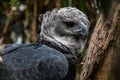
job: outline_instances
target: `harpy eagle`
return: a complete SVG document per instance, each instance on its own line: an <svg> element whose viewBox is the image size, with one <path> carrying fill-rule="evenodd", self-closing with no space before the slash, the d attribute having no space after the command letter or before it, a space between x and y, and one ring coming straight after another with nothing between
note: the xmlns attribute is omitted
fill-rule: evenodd
<svg viewBox="0 0 120 80"><path fill-rule="evenodd" d="M5 46L1 53L1 58L2 56L3 61L4 62L0 63L0 80L74 80L75 78L76 73L76 69L77 55L78 57L81 53L83 49L87 38L89 25L89 22L86 15L84 13L77 9L72 7L63 7L65 8L55 9L51 10L53 11L49 11L39 17L41 25L41 30L39 34L41 36L41 40L38 42L34 44L9 44Z"/></svg>

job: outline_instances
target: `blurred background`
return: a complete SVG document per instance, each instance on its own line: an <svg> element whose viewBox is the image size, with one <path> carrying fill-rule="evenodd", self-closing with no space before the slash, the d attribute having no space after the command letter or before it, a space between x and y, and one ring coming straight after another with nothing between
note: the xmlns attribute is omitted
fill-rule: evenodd
<svg viewBox="0 0 120 80"><path fill-rule="evenodd" d="M96 23L97 16L98 16L101 10L100 11L100 7L101 5L100 0L0 0L0 38L3 44L4 42L5 44L12 43L33 43L37 41L38 41L39 37L36 32L37 32L39 24L38 17L39 19L39 15L44 13L49 10L52 10L54 8L58 8L62 7L71 6L75 7L83 11L87 15L89 19L91 24L90 28L90 32L89 33L91 34L94 27Z"/></svg>

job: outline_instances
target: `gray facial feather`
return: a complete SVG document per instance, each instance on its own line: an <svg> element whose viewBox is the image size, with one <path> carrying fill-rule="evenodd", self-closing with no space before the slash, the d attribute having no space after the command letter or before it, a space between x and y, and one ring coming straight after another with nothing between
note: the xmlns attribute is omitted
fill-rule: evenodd
<svg viewBox="0 0 120 80"><path fill-rule="evenodd" d="M45 38L58 44L59 46L59 42L60 43L66 46L72 50L72 51L75 55L79 55L82 51L86 42L86 37L83 39L82 34L84 34L88 33L88 31L90 24L88 19L86 15L81 11L76 8L72 7L63 7L65 8L55 9L51 10L53 11L49 11L44 14L43 13L41 25L41 30L40 35ZM72 24L73 22L73 26L69 27L69 24ZM83 30L80 29L79 28L80 27L82 27ZM78 31L74 29L79 29ZM84 24L86 26L83 26ZM80 32L79 30L80 30L82 30ZM81 25L82 23L83 25ZM60 32L57 32L58 31ZM82 32L83 31L85 32Z"/></svg>

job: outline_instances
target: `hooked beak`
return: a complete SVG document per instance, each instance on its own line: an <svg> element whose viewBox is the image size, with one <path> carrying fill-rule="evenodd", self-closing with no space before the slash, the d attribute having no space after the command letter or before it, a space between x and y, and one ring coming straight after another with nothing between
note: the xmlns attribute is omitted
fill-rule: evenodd
<svg viewBox="0 0 120 80"><path fill-rule="evenodd" d="M88 36L88 28L85 24L81 22L80 27L72 31L74 32L76 37L83 37L81 38L86 39Z"/></svg>

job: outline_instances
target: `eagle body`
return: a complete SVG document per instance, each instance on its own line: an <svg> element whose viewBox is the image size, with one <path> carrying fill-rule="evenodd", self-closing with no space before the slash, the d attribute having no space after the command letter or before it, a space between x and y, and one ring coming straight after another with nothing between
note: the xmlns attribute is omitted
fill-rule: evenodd
<svg viewBox="0 0 120 80"><path fill-rule="evenodd" d="M11 44L6 46L3 51L3 56L2 54L3 62L1 66L0 64L0 80L62 80L65 76L67 74L68 66L68 62L64 55L59 51L56 50L52 48L47 46L47 45L39 43L35 44Z"/></svg>

